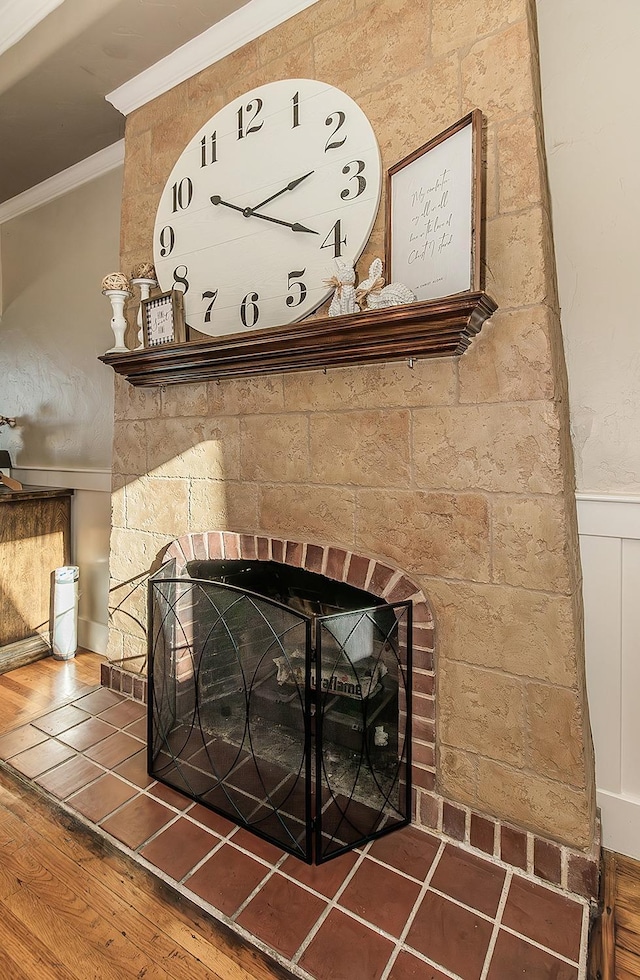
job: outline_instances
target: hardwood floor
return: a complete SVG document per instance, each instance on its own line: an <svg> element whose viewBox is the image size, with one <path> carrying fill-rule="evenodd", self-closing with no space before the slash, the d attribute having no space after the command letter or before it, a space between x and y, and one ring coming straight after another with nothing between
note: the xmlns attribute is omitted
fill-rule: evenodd
<svg viewBox="0 0 640 980"><path fill-rule="evenodd" d="M604 851L604 871L602 885L602 918L597 922L592 936L590 960L588 974L589 980L638 980L640 976L640 862L620 854Z"/></svg>
<svg viewBox="0 0 640 980"><path fill-rule="evenodd" d="M604 912L602 930L603 963L602 976L603 980L634 980L640 976L640 862L619 854L605 853Z"/></svg>
<svg viewBox="0 0 640 980"><path fill-rule="evenodd" d="M104 980L127 978L191 980L274 980L291 975L132 860L108 840L94 833L5 765L0 762L0 980ZM596 926L588 974L589 980L640 980L640 863L615 855L606 855L604 914ZM48 658L0 676L0 736L92 691L98 686L101 658L84 651L64 664ZM514 980L498 971L499 980Z"/></svg>
<svg viewBox="0 0 640 980"><path fill-rule="evenodd" d="M618 854L608 856L615 865L615 885L613 910L615 945L615 980L631 980L631 978L640 978L640 862Z"/></svg>
<svg viewBox="0 0 640 980"><path fill-rule="evenodd" d="M101 656L82 650L70 661L57 661L51 656L34 663L0 675L0 734L26 723L59 705L87 693L99 683Z"/></svg>
<svg viewBox="0 0 640 980"><path fill-rule="evenodd" d="M67 814L52 805L30 785L0 767L0 976L5 980L120 980L131 977L165 980L272 980L290 975L159 881ZM0 676L0 733L6 732L89 690L98 683L100 657L85 653L66 663L44 660Z"/></svg>

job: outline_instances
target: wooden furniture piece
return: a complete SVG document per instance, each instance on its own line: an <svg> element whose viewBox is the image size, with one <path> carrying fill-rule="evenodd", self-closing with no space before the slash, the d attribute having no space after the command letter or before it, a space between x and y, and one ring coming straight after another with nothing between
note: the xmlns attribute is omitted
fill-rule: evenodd
<svg viewBox="0 0 640 980"><path fill-rule="evenodd" d="M334 317L319 317L279 327L187 342L118 353L107 353L99 358L134 386L152 386L293 371L318 369L379 361L461 355L498 306L485 292L464 292L451 297Z"/></svg>
<svg viewBox="0 0 640 980"><path fill-rule="evenodd" d="M70 518L72 490L26 486L19 491L0 486L0 673L48 655L50 651L49 636L50 605L52 592L52 574L55 568L68 564L70 559Z"/></svg>

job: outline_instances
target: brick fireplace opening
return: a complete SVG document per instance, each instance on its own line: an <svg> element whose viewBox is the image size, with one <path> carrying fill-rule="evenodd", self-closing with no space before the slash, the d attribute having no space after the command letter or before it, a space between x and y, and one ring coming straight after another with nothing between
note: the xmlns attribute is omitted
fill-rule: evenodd
<svg viewBox="0 0 640 980"><path fill-rule="evenodd" d="M401 827L411 821L412 606L411 598L388 602L366 587L375 572L378 590L416 595L416 587L389 568L358 568L358 556L331 556L335 578L324 574L330 553L305 543L297 551L300 561L285 561L297 553L291 544L264 538L252 542L213 532L195 538L186 535L169 548L164 565L149 579L149 774L309 863L322 863ZM432 690L430 681L420 688Z"/></svg>

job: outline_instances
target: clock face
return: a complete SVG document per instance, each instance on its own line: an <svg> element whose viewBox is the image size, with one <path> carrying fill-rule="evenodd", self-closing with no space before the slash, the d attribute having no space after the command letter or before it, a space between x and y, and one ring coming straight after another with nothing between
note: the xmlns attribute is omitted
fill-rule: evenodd
<svg viewBox="0 0 640 980"><path fill-rule="evenodd" d="M333 290L323 282L335 274L335 258L354 265L366 245L378 210L381 185L381 160L374 132L364 113L350 97L328 84L306 79L287 79L256 88L225 106L191 139L172 170L159 202L154 231L154 262L161 289L182 289L186 323L200 332L214 336L268 328L299 320L317 308Z"/></svg>

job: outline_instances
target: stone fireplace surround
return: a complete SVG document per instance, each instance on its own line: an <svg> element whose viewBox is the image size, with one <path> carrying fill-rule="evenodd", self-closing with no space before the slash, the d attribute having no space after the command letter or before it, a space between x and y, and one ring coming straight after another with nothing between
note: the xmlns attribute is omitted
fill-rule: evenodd
<svg viewBox="0 0 640 980"><path fill-rule="evenodd" d="M434 621L427 599L417 585L400 570L380 561L334 547L224 531L184 534L167 546L162 561L176 560L176 577L186 574L187 563L194 560L223 559L271 560L305 569L368 591L391 603L411 599L413 608L412 824L459 842L570 892L595 900L598 892L599 860L599 840L588 853L568 847L447 799L436 791L436 669ZM141 701L147 702L147 681L113 664L103 664L101 681L103 685Z"/></svg>
<svg viewBox="0 0 640 980"><path fill-rule="evenodd" d="M282 77L317 77L340 87L360 103L372 122L386 169L477 106L485 117L484 280L499 309L463 355L401 364L369 365L140 390L116 376L111 573L116 602L149 572L171 542L217 540L239 553L271 550L335 576L367 574L370 591L412 588L422 612L416 665L415 821L581 894L595 894L598 845L593 762L584 674L583 621L571 443L542 128L534 0L320 0L312 6L128 115L126 127L121 242L122 271L150 258L154 216L161 190L184 144L219 107L253 86ZM134 622L146 618L142 590L137 589L111 628L105 679L127 694L143 695L145 642ZM384 251L384 211L382 206L358 272ZM131 302L127 346L136 347L135 303Z"/></svg>

